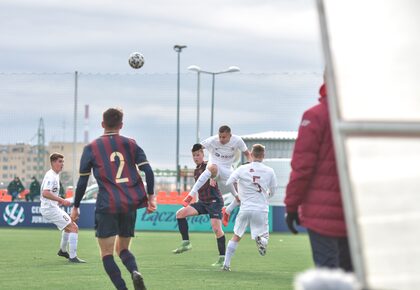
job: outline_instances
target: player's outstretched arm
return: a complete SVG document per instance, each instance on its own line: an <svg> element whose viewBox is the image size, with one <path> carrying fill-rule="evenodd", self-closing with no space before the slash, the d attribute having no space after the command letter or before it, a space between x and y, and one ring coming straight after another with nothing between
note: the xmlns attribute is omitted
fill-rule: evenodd
<svg viewBox="0 0 420 290"><path fill-rule="evenodd" d="M77 184L76 191L74 199L74 205L77 209L80 205L80 203L85 193L89 178L89 175L84 175L80 176Z"/></svg>
<svg viewBox="0 0 420 290"><path fill-rule="evenodd" d="M157 208L156 196L154 194L154 173L149 163L143 163L143 164L139 166L139 169L145 173L147 188L148 200L148 204L146 212L150 213L154 212Z"/></svg>

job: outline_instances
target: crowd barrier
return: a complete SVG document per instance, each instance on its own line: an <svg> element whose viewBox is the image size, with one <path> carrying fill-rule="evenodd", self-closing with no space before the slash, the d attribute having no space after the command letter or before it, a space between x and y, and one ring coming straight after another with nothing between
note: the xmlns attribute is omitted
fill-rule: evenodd
<svg viewBox="0 0 420 290"><path fill-rule="evenodd" d="M0 202L0 227L10 227L14 228L23 227L47 227L54 228L55 226L44 219L40 212L40 202ZM183 205L167 204L159 204L156 212L149 214L146 213L145 209L138 209L137 213L136 230L157 231L178 231L176 213ZM270 232L288 232L287 227L284 221L284 216L285 210L283 206L270 206L269 215L269 224ZM91 203L81 203L80 208L81 214L78 223L79 228L94 229L94 218L95 204ZM193 232L207 232L212 231L208 215L200 215L187 218L189 226L189 230ZM237 208L232 212L230 221L227 227L223 227L224 231L232 233L234 224L239 208ZM62 207L66 212L70 214L71 207ZM300 226L297 230L304 231Z"/></svg>

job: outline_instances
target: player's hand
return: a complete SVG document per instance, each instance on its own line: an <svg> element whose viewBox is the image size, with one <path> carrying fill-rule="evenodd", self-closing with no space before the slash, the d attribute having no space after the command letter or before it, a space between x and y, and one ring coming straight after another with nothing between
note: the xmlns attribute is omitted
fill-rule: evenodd
<svg viewBox="0 0 420 290"><path fill-rule="evenodd" d="M238 196L234 196L237 202L240 203L241 202L239 196L237 195Z"/></svg>
<svg viewBox="0 0 420 290"><path fill-rule="evenodd" d="M146 213L151 213L155 211L156 211L157 207L156 196L154 195L148 195L148 205L146 211Z"/></svg>
<svg viewBox="0 0 420 290"><path fill-rule="evenodd" d="M216 187L217 183L215 179L211 178L210 178L209 182L210 186L215 187Z"/></svg>
<svg viewBox="0 0 420 290"><path fill-rule="evenodd" d="M72 205L72 202L68 201L70 200L63 199L61 202L61 203L63 206L67 206L67 207Z"/></svg>
<svg viewBox="0 0 420 290"><path fill-rule="evenodd" d="M193 198L191 195L187 195L183 201L182 204L184 207L187 207L191 202Z"/></svg>
<svg viewBox="0 0 420 290"><path fill-rule="evenodd" d="M80 213L79 208L73 207L71 211L70 216L73 222L77 222L79 218Z"/></svg>
<svg viewBox="0 0 420 290"><path fill-rule="evenodd" d="M298 234L298 232L296 229L294 224L300 225L300 223L299 216L297 212L288 212L287 214L286 212L285 220L288 227L290 231L294 234Z"/></svg>

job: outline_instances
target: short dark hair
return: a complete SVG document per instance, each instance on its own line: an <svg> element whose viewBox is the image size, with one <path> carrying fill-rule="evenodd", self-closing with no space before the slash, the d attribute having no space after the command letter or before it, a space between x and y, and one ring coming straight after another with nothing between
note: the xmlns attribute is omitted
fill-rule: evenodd
<svg viewBox="0 0 420 290"><path fill-rule="evenodd" d="M103 121L106 128L111 129L115 129L119 127L122 123L123 117L123 113L122 109L118 108L108 108L103 114Z"/></svg>
<svg viewBox="0 0 420 290"><path fill-rule="evenodd" d="M65 156L60 153L54 152L56 153L52 153L49 158L50 158L50 161L51 163L57 160L57 159L64 158L64 157Z"/></svg>
<svg viewBox="0 0 420 290"><path fill-rule="evenodd" d="M198 150L203 150L203 148L204 148L202 144L198 143L196 144L194 144L191 150L193 152L200 151Z"/></svg>
<svg viewBox="0 0 420 290"><path fill-rule="evenodd" d="M219 133L229 133L230 135L231 131L231 128L229 126L225 125L221 126L219 129Z"/></svg>

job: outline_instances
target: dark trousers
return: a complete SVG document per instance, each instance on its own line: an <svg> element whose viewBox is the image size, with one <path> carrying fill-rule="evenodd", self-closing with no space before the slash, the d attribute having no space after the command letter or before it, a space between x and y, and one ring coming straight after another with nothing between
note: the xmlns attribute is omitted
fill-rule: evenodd
<svg viewBox="0 0 420 290"><path fill-rule="evenodd" d="M12 202L13 201L18 198L19 192L15 191L17 192L12 192L11 194L12 198Z"/></svg>
<svg viewBox="0 0 420 290"><path fill-rule="evenodd" d="M317 267L340 268L348 272L353 272L353 267L350 252L349 246L347 238L337 238L325 236L308 229L308 232L310 240L314 262Z"/></svg>

